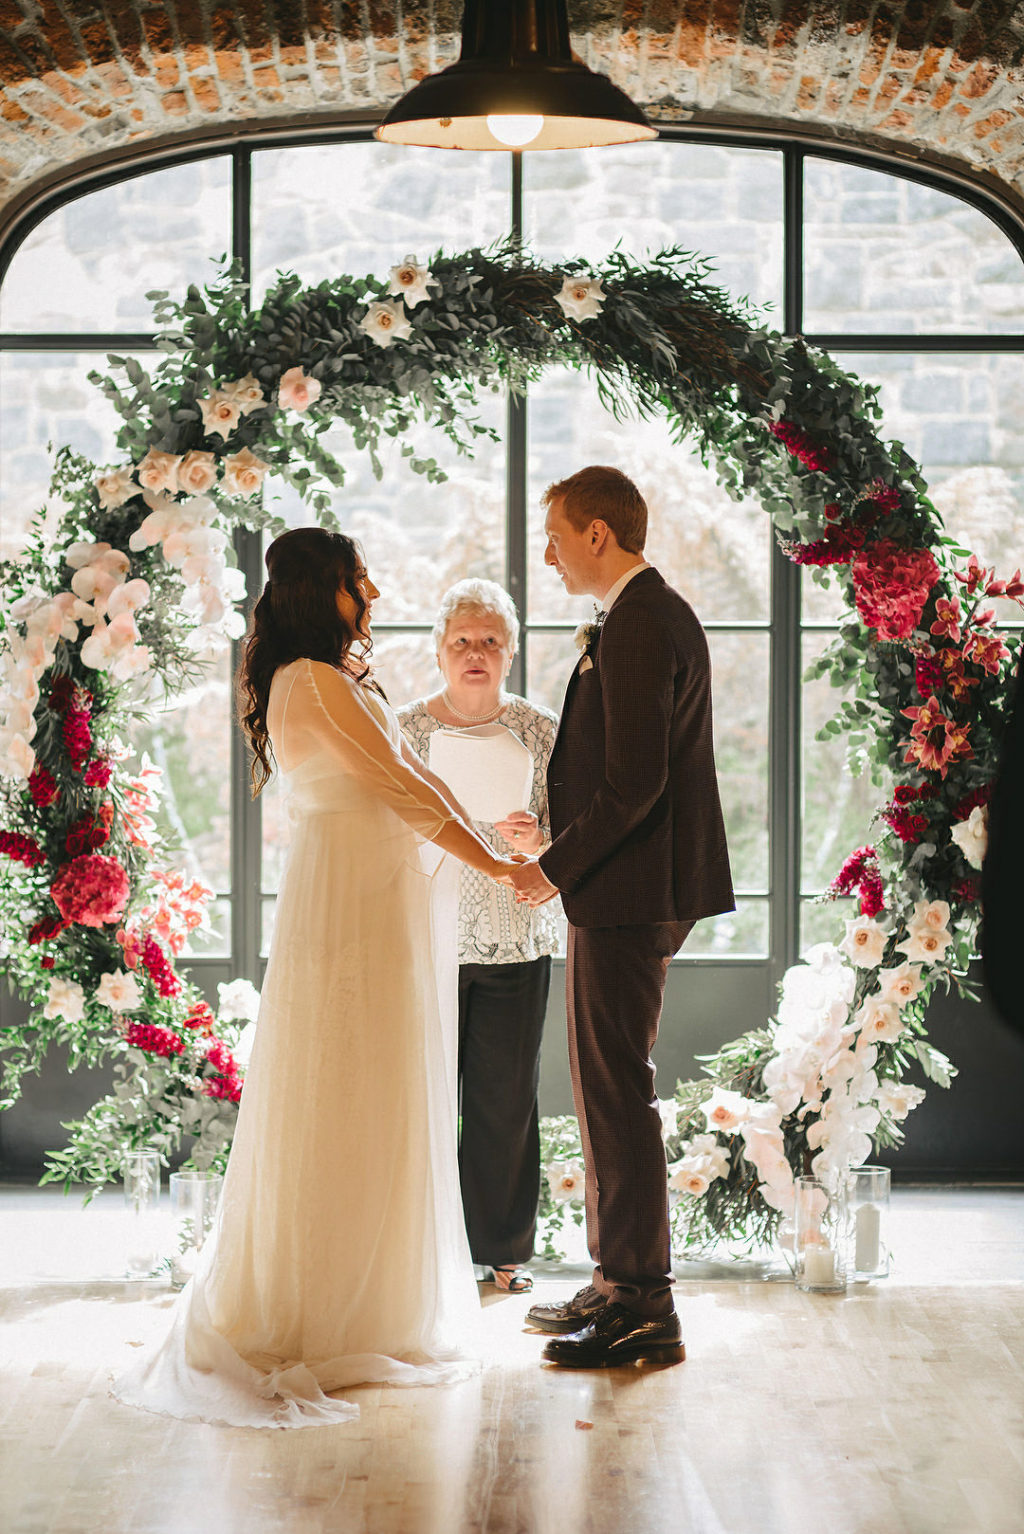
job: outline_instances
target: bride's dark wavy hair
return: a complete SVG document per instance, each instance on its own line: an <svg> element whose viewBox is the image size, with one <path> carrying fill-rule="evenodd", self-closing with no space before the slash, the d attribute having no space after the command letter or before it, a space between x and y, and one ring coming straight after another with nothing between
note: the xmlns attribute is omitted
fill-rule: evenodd
<svg viewBox="0 0 1024 1534"><path fill-rule="evenodd" d="M241 725L248 736L252 752L251 776L254 798L260 793L272 774L273 756L267 725L267 710L271 683L277 669L297 659L307 658L346 668L359 681L367 675L372 644L358 631L367 608L356 578L363 561L357 544L348 536L314 527L289 530L275 539L266 552L267 583L253 610L238 677ZM343 586L355 604L356 624L352 627L338 611L336 597Z"/></svg>

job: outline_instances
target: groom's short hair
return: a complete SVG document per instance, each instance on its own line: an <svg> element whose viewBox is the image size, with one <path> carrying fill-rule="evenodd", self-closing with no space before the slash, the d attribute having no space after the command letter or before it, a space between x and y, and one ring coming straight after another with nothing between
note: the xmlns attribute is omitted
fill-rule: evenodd
<svg viewBox="0 0 1024 1534"><path fill-rule="evenodd" d="M581 531L597 518L604 521L624 551L640 554L646 543L648 515L646 502L635 484L622 471L610 466L592 465L582 469L562 481L551 484L543 494L542 503L546 509L557 500L566 518L577 531Z"/></svg>

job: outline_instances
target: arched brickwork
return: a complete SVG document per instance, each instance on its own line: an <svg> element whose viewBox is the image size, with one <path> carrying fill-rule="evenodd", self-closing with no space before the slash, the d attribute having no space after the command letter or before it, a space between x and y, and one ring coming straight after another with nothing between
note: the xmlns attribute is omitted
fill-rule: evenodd
<svg viewBox="0 0 1024 1534"><path fill-rule="evenodd" d="M11 211L69 170L167 142L286 122L311 124L377 114L414 80L456 57L461 0L130 0L0 0L0 207ZM577 0L569 0L575 46L589 64L606 71L660 120L798 127L958 165L998 184L1024 207L1024 7L1004 0Z"/></svg>

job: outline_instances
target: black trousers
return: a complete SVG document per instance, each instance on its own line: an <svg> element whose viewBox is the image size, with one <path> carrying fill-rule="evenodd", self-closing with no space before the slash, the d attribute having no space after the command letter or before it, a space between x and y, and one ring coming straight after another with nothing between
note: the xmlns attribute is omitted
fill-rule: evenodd
<svg viewBox="0 0 1024 1534"><path fill-rule="evenodd" d="M538 1094L540 1049L550 981L551 959L546 956L533 961L502 964L461 964L459 984L459 1059L461 1122L459 1165L465 1221L474 1263L491 1266L524 1263L533 1256L540 1180Z"/></svg>
<svg viewBox="0 0 1024 1534"><path fill-rule="evenodd" d="M567 960L567 1011L570 1072L584 1155L588 1246L594 1265L593 1285L612 1300L644 1316L663 1316L673 1310L666 1165L651 1055L657 1037L668 964L692 929L692 921L644 926L569 929Z"/></svg>

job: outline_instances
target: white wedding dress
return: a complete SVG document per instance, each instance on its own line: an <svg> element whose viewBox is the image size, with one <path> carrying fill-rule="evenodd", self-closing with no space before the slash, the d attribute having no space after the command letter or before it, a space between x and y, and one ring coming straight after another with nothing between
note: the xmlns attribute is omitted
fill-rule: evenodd
<svg viewBox="0 0 1024 1534"><path fill-rule="evenodd" d="M456 912L458 865L431 844L454 821L450 808L403 760L397 720L380 698L324 663L300 660L278 670L271 687L267 721L288 798L292 840L278 897L274 936L215 1236L204 1248L198 1271L179 1298L170 1335L114 1384L121 1401L176 1417L245 1426L298 1427L355 1419L359 1407L326 1394L363 1382L415 1385L456 1380L478 1367L470 1358L480 1306L463 1222L456 1154Z"/></svg>

